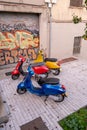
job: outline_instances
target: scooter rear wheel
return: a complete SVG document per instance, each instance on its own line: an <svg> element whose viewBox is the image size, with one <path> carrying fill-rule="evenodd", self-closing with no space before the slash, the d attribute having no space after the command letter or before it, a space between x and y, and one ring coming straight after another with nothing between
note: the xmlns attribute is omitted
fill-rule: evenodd
<svg viewBox="0 0 87 130"><path fill-rule="evenodd" d="M60 69L54 69L53 72L54 75L59 75L60 71Z"/></svg>
<svg viewBox="0 0 87 130"><path fill-rule="evenodd" d="M54 101L57 102L62 102L64 100L65 96L61 94L59 94L56 96L55 97Z"/></svg>
<svg viewBox="0 0 87 130"><path fill-rule="evenodd" d="M14 75L11 75L12 79L14 80L18 79L20 75L18 74Z"/></svg>
<svg viewBox="0 0 87 130"><path fill-rule="evenodd" d="M22 94L24 94L26 92L26 88L18 88L17 91L17 93Z"/></svg>

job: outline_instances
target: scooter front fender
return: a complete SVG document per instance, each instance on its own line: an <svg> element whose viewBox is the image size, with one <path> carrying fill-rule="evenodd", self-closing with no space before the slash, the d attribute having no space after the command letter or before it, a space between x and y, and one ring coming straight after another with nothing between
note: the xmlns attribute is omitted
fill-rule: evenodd
<svg viewBox="0 0 87 130"><path fill-rule="evenodd" d="M17 87L17 89L25 88L24 82L20 82Z"/></svg>

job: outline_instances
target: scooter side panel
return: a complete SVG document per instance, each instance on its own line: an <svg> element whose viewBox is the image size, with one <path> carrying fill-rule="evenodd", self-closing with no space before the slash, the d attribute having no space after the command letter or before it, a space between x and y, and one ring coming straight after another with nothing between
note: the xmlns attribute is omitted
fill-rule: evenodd
<svg viewBox="0 0 87 130"><path fill-rule="evenodd" d="M59 66L58 66L56 62L52 62L48 61L44 64L50 69L59 69L61 67Z"/></svg>
<svg viewBox="0 0 87 130"><path fill-rule="evenodd" d="M66 90L63 89L60 84L53 85L49 84L44 84L43 86L43 90L46 96L47 95L56 95L65 93Z"/></svg>
<svg viewBox="0 0 87 130"><path fill-rule="evenodd" d="M48 72L50 70L45 66L35 66L37 67L33 67L34 72L37 74L42 74Z"/></svg>
<svg viewBox="0 0 87 130"><path fill-rule="evenodd" d="M19 70L18 69L14 69L12 72L12 75L20 74Z"/></svg>

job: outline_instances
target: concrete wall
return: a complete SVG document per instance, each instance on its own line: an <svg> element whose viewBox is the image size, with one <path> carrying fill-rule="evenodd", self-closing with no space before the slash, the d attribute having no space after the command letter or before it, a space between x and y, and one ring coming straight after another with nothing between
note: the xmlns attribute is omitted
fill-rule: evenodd
<svg viewBox="0 0 87 130"><path fill-rule="evenodd" d="M83 20L87 20L87 10L83 7L70 7L70 0L57 0L57 2L54 6L53 4L52 13L53 19L60 21L64 21L67 20L65 21L72 20L72 16L74 13L79 16L82 17ZM84 1L83 4L84 6Z"/></svg>
<svg viewBox="0 0 87 130"><path fill-rule="evenodd" d="M51 52L51 57L55 57L60 59L69 57L73 56L73 51L74 37L82 36L84 32L84 25L85 27L84 23L75 24L71 23L53 23L52 26L52 37ZM81 42L81 52L78 56L85 58L87 55L87 41L83 40Z"/></svg>
<svg viewBox="0 0 87 130"><path fill-rule="evenodd" d="M19 3L17 4L21 3L33 5L44 5L44 0L0 0L0 2L4 2L7 3L5 2L10 3Z"/></svg>
<svg viewBox="0 0 87 130"><path fill-rule="evenodd" d="M82 36L84 33L85 24L87 21L87 10L83 7L70 7L70 0L58 0L56 4L53 5L52 10L52 26L51 30L52 34L51 41L52 41L51 46L51 57L58 57L60 59L68 57L73 56L73 51L74 37L78 36ZM79 55L77 56L80 57L87 59L87 41L86 41L82 39L81 44L81 50ZM78 15L80 17L82 17L82 23L76 24L75 24L72 22L73 16L72 17L73 14ZM83 4L84 6L84 1Z"/></svg>

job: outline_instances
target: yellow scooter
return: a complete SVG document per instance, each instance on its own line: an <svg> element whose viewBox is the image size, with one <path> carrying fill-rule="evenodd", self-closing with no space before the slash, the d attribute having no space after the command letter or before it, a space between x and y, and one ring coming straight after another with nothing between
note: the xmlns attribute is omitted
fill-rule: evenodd
<svg viewBox="0 0 87 130"><path fill-rule="evenodd" d="M45 64L54 75L59 75L61 67L56 58L44 58L44 55L43 50L39 50L37 57L37 59L33 61L35 62L33 63L41 62L45 62Z"/></svg>

